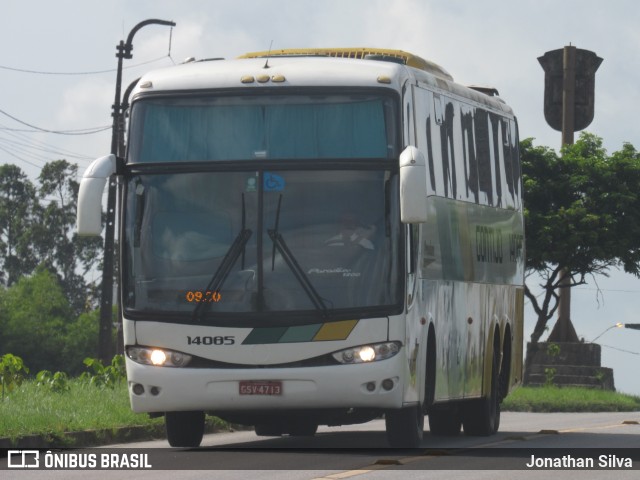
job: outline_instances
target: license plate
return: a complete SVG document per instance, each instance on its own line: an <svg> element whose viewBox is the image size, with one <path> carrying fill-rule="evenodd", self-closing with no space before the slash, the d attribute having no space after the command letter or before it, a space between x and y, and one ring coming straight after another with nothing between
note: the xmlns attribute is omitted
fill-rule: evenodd
<svg viewBox="0 0 640 480"><path fill-rule="evenodd" d="M273 396L282 395L282 381L240 381L239 386L239 395L268 395Z"/></svg>

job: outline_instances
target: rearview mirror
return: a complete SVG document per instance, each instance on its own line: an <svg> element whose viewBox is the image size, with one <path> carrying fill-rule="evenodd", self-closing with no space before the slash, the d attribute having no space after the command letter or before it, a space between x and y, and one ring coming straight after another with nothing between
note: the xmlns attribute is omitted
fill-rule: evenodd
<svg viewBox="0 0 640 480"><path fill-rule="evenodd" d="M100 236L102 229L102 196L107 179L116 172L116 156L112 154L100 158L94 161L86 170L80 183L78 197L77 220L77 233L81 236Z"/></svg>
<svg viewBox="0 0 640 480"><path fill-rule="evenodd" d="M400 173L400 205L401 221L404 223L423 223L427 221L427 205L426 201L427 193L427 186L426 179L427 177L425 155L417 148L409 145L401 154L399 159Z"/></svg>

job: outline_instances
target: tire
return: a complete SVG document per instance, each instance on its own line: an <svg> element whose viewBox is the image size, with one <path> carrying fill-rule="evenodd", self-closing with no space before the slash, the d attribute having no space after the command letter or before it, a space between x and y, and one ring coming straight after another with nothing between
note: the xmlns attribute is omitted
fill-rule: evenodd
<svg viewBox="0 0 640 480"><path fill-rule="evenodd" d="M305 436L309 437L314 436L317 430L318 425L312 422L301 421L293 423L289 428L288 433L292 436Z"/></svg>
<svg viewBox="0 0 640 480"><path fill-rule="evenodd" d="M420 405L395 410L390 410L385 413L385 422L387 438L389 443L392 447L413 448L419 447L423 439L424 421L424 414Z"/></svg>
<svg viewBox="0 0 640 480"><path fill-rule="evenodd" d="M277 423L259 423L254 426L254 429L257 436L263 436L278 437L283 435L283 429L281 424Z"/></svg>
<svg viewBox="0 0 640 480"><path fill-rule="evenodd" d="M499 380L499 363L500 355L498 342L494 342L494 351L492 363L491 385L489 395L484 398L470 402L464 409L463 418L464 431L466 435L477 436L487 436L495 434L498 431L500 423L500 403Z"/></svg>
<svg viewBox="0 0 640 480"><path fill-rule="evenodd" d="M457 408L443 408L430 411L429 416L428 415L430 434L437 436L455 436L460 433L462 422L459 412Z"/></svg>
<svg viewBox="0 0 640 480"><path fill-rule="evenodd" d="M436 356L435 335L430 327L427 345L427 362L425 370L425 396L423 408L424 413L428 413L434 403L435 399L436 371Z"/></svg>
<svg viewBox="0 0 640 480"><path fill-rule="evenodd" d="M204 434L205 416L204 412L198 411L193 412L167 412L165 415L165 428L168 441L171 447L181 447L194 448L200 445Z"/></svg>

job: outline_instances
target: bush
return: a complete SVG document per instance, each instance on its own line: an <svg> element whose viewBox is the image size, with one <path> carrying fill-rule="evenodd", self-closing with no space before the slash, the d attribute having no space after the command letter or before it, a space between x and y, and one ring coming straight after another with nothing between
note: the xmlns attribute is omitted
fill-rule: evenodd
<svg viewBox="0 0 640 480"><path fill-rule="evenodd" d="M4 402L5 395L20 385L24 379L25 375L29 373L29 369L24 364L22 359L12 354L4 354L0 360L0 380L2 393L1 398Z"/></svg>
<svg viewBox="0 0 640 480"><path fill-rule="evenodd" d="M21 358L35 371L62 371L72 376L80 374L84 369L83 360L97 351L99 321L99 311L87 312L76 318L59 282L55 275L43 268L39 268L35 274L22 278L8 289L0 289L0 352L11 352Z"/></svg>
<svg viewBox="0 0 640 480"><path fill-rule="evenodd" d="M45 269L40 269L34 275L22 278L3 293L1 321L0 351L11 352L21 358L36 371L47 369L64 370L64 363L61 353L64 348L65 324L72 315L68 302L54 275Z"/></svg>
<svg viewBox="0 0 640 480"><path fill-rule="evenodd" d="M114 388L126 378L125 363L123 355L115 355L110 366L104 366L100 360L95 358L86 358L83 363L94 373L84 372L80 378L91 385L101 387Z"/></svg>
<svg viewBox="0 0 640 480"><path fill-rule="evenodd" d="M70 390L69 379L66 373L60 371L53 373L47 370L43 370L36 375L36 385L40 387L44 387L49 389L54 392L58 393L65 392Z"/></svg>

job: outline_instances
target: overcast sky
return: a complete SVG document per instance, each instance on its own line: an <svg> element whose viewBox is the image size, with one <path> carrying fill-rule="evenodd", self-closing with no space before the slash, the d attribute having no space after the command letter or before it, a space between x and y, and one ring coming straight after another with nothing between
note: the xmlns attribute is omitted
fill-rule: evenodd
<svg viewBox="0 0 640 480"><path fill-rule="evenodd" d="M116 46L138 22L150 18L176 21L177 27L148 26L136 33L132 60L125 60L124 86L150 69L178 63L188 57L205 58L219 57L232 58L249 51L286 48L303 47L370 47L402 49L431 60L445 67L458 83L495 86L518 115L521 138L534 137L536 144L559 148L561 135L547 126L543 114L544 73L536 57L571 44L581 49L591 50L604 59L596 75L595 118L587 130L603 138L606 149L612 154L628 141L640 149L640 133L636 114L640 104L640 4L635 0L289 0L269 1L243 0L3 0L0 29L0 163L15 163L35 179L45 162L62 157L79 164L81 173L93 159L110 152L110 131L89 135L68 135L14 131L31 129L5 115L10 115L26 123L47 130L64 131L110 126L115 80ZM572 316L578 335L589 341L617 322L640 323L638 316L640 280L614 271L610 279L600 277L585 288L574 289ZM640 330L616 329L603 335L603 366L614 367L616 386L623 392L640 394L637 372L640 365ZM535 320L528 305L524 339L529 337ZM64 73L58 75L18 71Z"/></svg>

